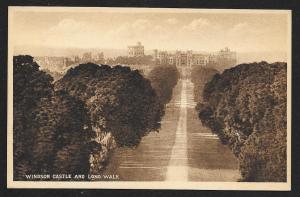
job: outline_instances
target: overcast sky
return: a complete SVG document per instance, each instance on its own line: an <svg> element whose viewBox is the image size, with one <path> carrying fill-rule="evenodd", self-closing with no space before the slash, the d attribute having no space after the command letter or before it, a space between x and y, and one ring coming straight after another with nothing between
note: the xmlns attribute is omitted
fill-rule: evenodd
<svg viewBox="0 0 300 197"><path fill-rule="evenodd" d="M120 11L116 10L109 12L98 9L94 9L90 12L85 9L84 11L69 8L65 11L61 10L36 8L21 11L15 10L11 16L11 30L10 35L15 45L26 45L56 47L99 48L112 48L121 49L140 41L142 42L146 49L160 49L173 50L180 49L184 50L188 49L200 51L215 51L227 46L234 50L241 52L258 51L286 51L287 43L287 23L288 19L286 13L232 13L208 13L200 10L195 12L185 12L182 8L181 12L169 10L165 13L154 9L148 10L147 12L127 10Z"/></svg>

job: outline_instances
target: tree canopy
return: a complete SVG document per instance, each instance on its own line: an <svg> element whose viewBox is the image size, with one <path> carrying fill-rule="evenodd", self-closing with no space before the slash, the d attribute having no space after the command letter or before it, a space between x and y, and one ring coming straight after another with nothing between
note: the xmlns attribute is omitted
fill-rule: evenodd
<svg viewBox="0 0 300 197"><path fill-rule="evenodd" d="M151 82L151 84L161 102L164 104L168 103L171 99L174 86L176 85L179 78L179 73L176 67L174 66L164 65L162 66L157 66L153 68L150 72L147 77Z"/></svg>
<svg viewBox="0 0 300 197"><path fill-rule="evenodd" d="M230 146L234 153L239 159L241 173L245 181L286 181L286 152L287 118L286 106L287 98L286 63L277 62L272 64L265 62L260 63L242 64L226 70L221 74L216 74L211 81L205 85L203 93L203 102L198 108L200 117L203 123L209 127L220 136L221 140Z"/></svg>
<svg viewBox="0 0 300 197"><path fill-rule="evenodd" d="M81 100L85 103L91 120L92 126L98 129L102 132L111 132L118 146L134 146L138 144L142 137L152 130L157 130L160 125L160 120L163 113L163 109L154 92L149 81L144 78L138 71L133 71L128 67L118 66L112 67L105 65L98 65L90 63L88 64L82 64L75 68L69 70L65 76L55 84L56 89L64 90Z"/></svg>

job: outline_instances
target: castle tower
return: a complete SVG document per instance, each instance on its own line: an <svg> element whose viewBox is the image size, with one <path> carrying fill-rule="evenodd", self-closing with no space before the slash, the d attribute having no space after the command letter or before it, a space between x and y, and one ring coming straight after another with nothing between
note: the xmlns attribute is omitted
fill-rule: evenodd
<svg viewBox="0 0 300 197"><path fill-rule="evenodd" d="M144 46L140 43L142 42L137 42L137 44L135 45L128 46L128 57L137 57L144 56Z"/></svg>

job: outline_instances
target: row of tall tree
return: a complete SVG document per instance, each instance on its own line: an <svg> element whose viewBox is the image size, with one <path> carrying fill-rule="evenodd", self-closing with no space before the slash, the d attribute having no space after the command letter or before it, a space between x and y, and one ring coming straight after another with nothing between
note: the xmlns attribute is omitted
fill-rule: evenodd
<svg viewBox="0 0 300 197"><path fill-rule="evenodd" d="M147 76L147 77L150 81L152 86L156 93L162 104L166 104L167 103L171 100L172 96L173 89L177 83L180 76L179 72L176 66L166 65L160 65L162 66L157 66L153 68Z"/></svg>
<svg viewBox="0 0 300 197"><path fill-rule="evenodd" d="M24 174L40 174L71 173L81 174L99 172L107 161L111 150L117 146L135 146L140 143L141 138L150 132L158 130L160 126L160 120L164 113L164 105L167 101L161 96L161 92L157 93L155 88L152 88L150 81L144 78L138 71L125 67L119 66L111 67L106 65L82 64L74 68L69 69L65 76L54 84L51 76L40 70L38 65L34 62L32 56L14 56L14 142L14 180L24 180Z"/></svg>
<svg viewBox="0 0 300 197"><path fill-rule="evenodd" d="M150 55L145 55L141 56L132 57L124 56L119 56L114 59L110 58L107 59L107 64L112 65L120 64L131 65L154 65L153 57Z"/></svg>
<svg viewBox="0 0 300 197"><path fill-rule="evenodd" d="M203 67L199 66L193 66L191 70L191 80L194 85L194 98L197 103L202 102L202 92L206 83L210 81L215 74L220 73L215 68L211 67L206 67L208 66Z"/></svg>
<svg viewBox="0 0 300 197"><path fill-rule="evenodd" d="M278 62L271 64L264 62L258 63L242 64L226 70L221 74L216 74L205 86L203 92L203 100L198 106L199 116L203 124L211 128L214 132L218 134L222 142L229 145L239 161L240 169L243 181L266 181L270 182L275 181L286 181L286 159L287 114L286 110L287 102L287 64Z"/></svg>

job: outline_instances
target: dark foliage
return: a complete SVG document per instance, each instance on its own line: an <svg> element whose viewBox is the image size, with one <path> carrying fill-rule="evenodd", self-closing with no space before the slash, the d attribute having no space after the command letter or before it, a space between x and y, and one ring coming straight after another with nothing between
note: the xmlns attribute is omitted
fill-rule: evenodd
<svg viewBox="0 0 300 197"><path fill-rule="evenodd" d="M63 74L58 72L52 71L51 71L48 69L44 69L41 71L43 71L48 74L52 76L54 80L55 81L56 81L63 77Z"/></svg>
<svg viewBox="0 0 300 197"><path fill-rule="evenodd" d="M215 69L219 71L219 72L223 72L224 70L235 66L236 64L236 59L221 58L217 58L219 59L215 62L210 62L204 67Z"/></svg>
<svg viewBox="0 0 300 197"><path fill-rule="evenodd" d="M134 146L138 144L143 136L153 130L157 130L160 125L160 120L163 113L163 109L156 96L154 91L151 87L150 82L143 77L138 71L133 71L128 67L117 66L113 67L105 65L98 65L90 63L86 64L82 64L73 69L68 70L67 74L55 84L56 89L63 90L84 102L91 120L92 127L100 133L104 133L111 132L118 146Z"/></svg>
<svg viewBox="0 0 300 197"><path fill-rule="evenodd" d="M191 81L193 82L194 86L194 95L195 99L197 102L201 102L202 100L202 92L205 84L212 79L213 76L219 72L216 69L207 67L198 66L194 66L191 71Z"/></svg>
<svg viewBox="0 0 300 197"><path fill-rule="evenodd" d="M80 173L84 174L89 172L89 155L91 151L89 148L89 143L92 143L91 140L95 135L91 130L87 113L82 102L64 92L57 91L51 99L42 99L37 108L33 113L34 124L32 129L35 137L33 145L33 163L32 168L34 169L34 173L69 173L73 174Z"/></svg>
<svg viewBox="0 0 300 197"><path fill-rule="evenodd" d="M35 110L37 105L42 98L50 98L52 95L52 90L53 88L51 84L52 80L53 80L51 76L43 72L39 71L39 66L33 61L33 57L29 56L15 56L13 59L13 63L14 67L13 71L14 76L13 81L13 115L14 119L13 123L14 135L13 133L14 165L14 176L16 179L23 178L23 175L29 172L32 160L31 156L33 140L33 134L31 128L33 121L31 115L34 110Z"/></svg>
<svg viewBox="0 0 300 197"><path fill-rule="evenodd" d="M88 158L91 151L90 146L92 134L86 111L82 102L69 95L64 92L54 92L51 77L45 73L39 70L39 66L34 62L32 56L16 56L14 59L14 131L13 135L14 141L14 178L17 180L24 180L24 174L41 173L81 173L88 172L89 168L89 162Z"/></svg>
<svg viewBox="0 0 300 197"><path fill-rule="evenodd" d="M169 102L171 99L174 86L176 85L179 77L179 73L176 67L174 66L164 65L166 66L158 66L151 70L147 77L151 82L151 84L161 102L161 103L165 104Z"/></svg>
<svg viewBox="0 0 300 197"><path fill-rule="evenodd" d="M203 95L204 103L198 106L199 116L203 123L219 135L222 141L230 146L234 153L239 159L241 173L244 181L286 181L286 132L287 128L286 115L286 105L287 93L286 84L286 63L277 63L269 64L265 61L260 63L242 64L226 70L220 75L215 75L211 81L205 85Z"/></svg>

